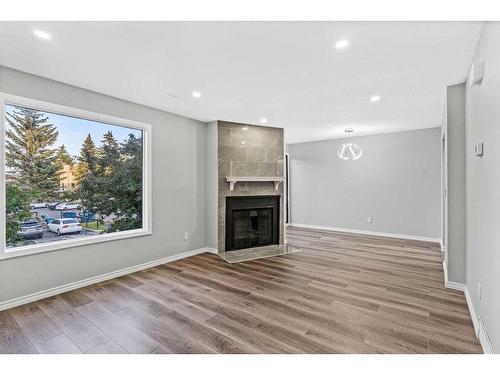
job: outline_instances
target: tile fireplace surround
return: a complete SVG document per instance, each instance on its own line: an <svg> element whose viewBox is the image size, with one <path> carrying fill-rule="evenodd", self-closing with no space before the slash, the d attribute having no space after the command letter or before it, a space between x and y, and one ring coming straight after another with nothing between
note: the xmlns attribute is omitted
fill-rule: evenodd
<svg viewBox="0 0 500 375"><path fill-rule="evenodd" d="M218 208L217 212L218 220L217 233L219 254L225 252L226 196L251 196L274 195L280 196L279 242L280 246L284 243L283 194L283 183L275 184L272 178L262 182L262 177L284 178L284 134L282 128L267 127L219 121L217 125L218 187ZM232 192L227 177L248 177L241 181L235 183ZM254 182L252 176L256 178Z"/></svg>

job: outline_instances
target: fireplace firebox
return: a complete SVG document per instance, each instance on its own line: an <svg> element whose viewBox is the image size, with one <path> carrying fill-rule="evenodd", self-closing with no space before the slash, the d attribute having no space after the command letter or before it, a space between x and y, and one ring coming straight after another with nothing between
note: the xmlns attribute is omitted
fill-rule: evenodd
<svg viewBox="0 0 500 375"><path fill-rule="evenodd" d="M279 244L279 206L280 195L273 195L271 196L232 196L226 197L226 232L225 251L238 250L248 248Z"/></svg>

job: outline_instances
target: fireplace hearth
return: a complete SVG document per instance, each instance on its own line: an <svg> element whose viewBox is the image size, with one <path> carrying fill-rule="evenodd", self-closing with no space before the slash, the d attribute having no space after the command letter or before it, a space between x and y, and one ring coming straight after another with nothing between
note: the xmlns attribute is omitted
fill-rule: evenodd
<svg viewBox="0 0 500 375"><path fill-rule="evenodd" d="M279 244L279 209L280 195L273 195L271 196L230 196L226 197L226 233L225 250L228 251Z"/></svg>

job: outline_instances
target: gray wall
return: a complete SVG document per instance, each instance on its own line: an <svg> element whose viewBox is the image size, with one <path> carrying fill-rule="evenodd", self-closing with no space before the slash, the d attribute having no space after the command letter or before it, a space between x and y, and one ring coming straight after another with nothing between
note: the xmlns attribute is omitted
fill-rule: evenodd
<svg viewBox="0 0 500 375"><path fill-rule="evenodd" d="M301 224L427 237L437 239L441 237L440 218L440 128L432 128L423 130L295 144L288 145L288 152L290 156L290 184L291 222ZM346 161L339 158L337 152L339 145L345 142L356 142L361 146L363 153L362 157L355 161ZM368 223L368 216L373 217L373 223Z"/></svg>
<svg viewBox="0 0 500 375"><path fill-rule="evenodd" d="M217 205L218 199L218 136L217 121L206 124L206 157L205 162L206 214L206 234L207 246L213 249L218 249L218 239L217 235L218 225L218 209Z"/></svg>
<svg viewBox="0 0 500 375"><path fill-rule="evenodd" d="M0 91L17 95L152 124L153 173L152 182L153 215L151 236L113 241L9 259L0 261L0 302L76 281L206 246L205 223L205 199L204 182L206 128L204 124L196 121L110 97L6 68L0 66ZM184 232L189 232L191 238L184 242Z"/></svg>
<svg viewBox="0 0 500 375"><path fill-rule="evenodd" d="M500 22L486 22L474 58L474 62L485 62L485 75L481 85L467 86L466 105L466 200L467 218L466 222L467 234L466 284L477 314L483 319L496 352L500 352L500 212L500 42ZM484 157L478 158L473 155L474 144L484 141ZM478 284L481 283L481 301L479 297Z"/></svg>
<svg viewBox="0 0 500 375"><path fill-rule="evenodd" d="M454 282L465 283L465 237L465 84L459 84L447 87L447 124L446 128L447 152L447 197L448 201L447 208L448 212L447 219L447 242L446 240L447 254L448 280Z"/></svg>

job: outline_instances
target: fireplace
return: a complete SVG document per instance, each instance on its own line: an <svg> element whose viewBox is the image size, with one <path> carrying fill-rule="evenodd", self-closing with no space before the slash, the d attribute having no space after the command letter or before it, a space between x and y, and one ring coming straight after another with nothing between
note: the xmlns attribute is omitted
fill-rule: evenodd
<svg viewBox="0 0 500 375"><path fill-rule="evenodd" d="M279 216L280 196L274 195L272 196L230 196L226 197L226 232L225 251L238 250L248 248L279 244Z"/></svg>

